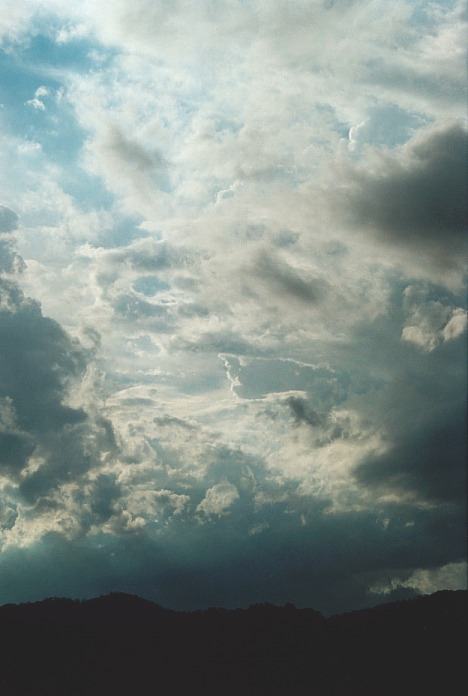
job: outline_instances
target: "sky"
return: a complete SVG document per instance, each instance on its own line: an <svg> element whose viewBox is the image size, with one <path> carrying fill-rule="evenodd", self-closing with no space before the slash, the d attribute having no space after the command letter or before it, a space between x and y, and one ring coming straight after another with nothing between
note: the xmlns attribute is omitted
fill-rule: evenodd
<svg viewBox="0 0 468 696"><path fill-rule="evenodd" d="M259 602L292 603L334 613L420 593L466 587L465 537L466 249L466 8L456 0L88 0L2 0L0 17L0 603L29 601L53 595L87 597L111 591L133 592L172 608L233 607Z"/></svg>

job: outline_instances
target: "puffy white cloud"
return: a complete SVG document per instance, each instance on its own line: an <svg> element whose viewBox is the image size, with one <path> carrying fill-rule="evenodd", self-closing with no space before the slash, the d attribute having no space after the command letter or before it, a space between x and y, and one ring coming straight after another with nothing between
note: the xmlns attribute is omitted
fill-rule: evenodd
<svg viewBox="0 0 468 696"><path fill-rule="evenodd" d="M427 300L424 296L424 291L413 286L409 286L404 290L405 304L408 314L401 336L402 340L412 343L425 351L431 351L444 342L454 340L462 335L466 329L467 318L466 311L461 308L453 308L437 300Z"/></svg>
<svg viewBox="0 0 468 696"><path fill-rule="evenodd" d="M452 311L452 315L443 329L443 337L445 341L455 340L465 332L467 327L467 312L461 308L457 308Z"/></svg>
<svg viewBox="0 0 468 696"><path fill-rule="evenodd" d="M232 505L239 499L239 494L237 488L229 482L225 481L217 484L207 490L205 496L197 507L197 512L208 516L213 515L218 516L227 514Z"/></svg>
<svg viewBox="0 0 468 696"><path fill-rule="evenodd" d="M25 104L36 110L45 111L46 109L45 102L44 104L43 98L48 96L49 92L48 88L42 85L37 88L32 99L26 101Z"/></svg>

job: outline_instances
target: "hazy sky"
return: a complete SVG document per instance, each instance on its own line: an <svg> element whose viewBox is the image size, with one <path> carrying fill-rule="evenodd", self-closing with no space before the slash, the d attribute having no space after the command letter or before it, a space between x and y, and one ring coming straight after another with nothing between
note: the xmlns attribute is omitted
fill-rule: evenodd
<svg viewBox="0 0 468 696"><path fill-rule="evenodd" d="M1 0L0 17L0 603L56 595L87 596L115 590L140 593L170 607L236 606L258 601L293 602L330 612L376 603L399 595L465 586L465 248L466 93L464 1L413 0Z"/></svg>

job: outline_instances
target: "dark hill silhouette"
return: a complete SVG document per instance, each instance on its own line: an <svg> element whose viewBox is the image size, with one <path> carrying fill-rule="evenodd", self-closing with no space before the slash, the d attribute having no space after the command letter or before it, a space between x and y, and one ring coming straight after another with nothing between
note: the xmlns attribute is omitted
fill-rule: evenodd
<svg viewBox="0 0 468 696"><path fill-rule="evenodd" d="M365 696L455 694L463 689L468 592L444 592L325 619L315 610L265 604L237 610L213 609L195 612L175 612L133 595L112 594L92 600L48 599L40 602L0 607L0 693L4 696L144 696L214 695L219 696Z"/></svg>

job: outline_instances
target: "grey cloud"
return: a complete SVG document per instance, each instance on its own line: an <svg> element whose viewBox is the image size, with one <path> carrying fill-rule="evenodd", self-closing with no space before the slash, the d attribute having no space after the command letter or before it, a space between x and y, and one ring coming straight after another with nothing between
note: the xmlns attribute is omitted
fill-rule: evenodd
<svg viewBox="0 0 468 696"><path fill-rule="evenodd" d="M247 360L241 364L236 358L227 356L230 373L235 374L239 381L236 392L240 397L252 399L260 398L272 393L299 391L306 393L308 405L304 407L305 411L311 412L316 411L323 412L344 401L348 395L349 385L349 375L343 370L337 371L325 366L316 366L297 363L293 360L282 360L278 358L254 358Z"/></svg>
<svg viewBox="0 0 468 696"><path fill-rule="evenodd" d="M430 254L441 264L458 264L465 245L467 220L466 185L466 165L468 132L462 124L455 123L433 128L414 138L398 154L382 156L372 172L362 168L354 170L349 176L342 204L345 213L354 225L372 229L383 241Z"/></svg>
<svg viewBox="0 0 468 696"><path fill-rule="evenodd" d="M0 430L0 470L16 476L25 466L35 447L35 442L28 434L20 432L15 432Z"/></svg>
<svg viewBox="0 0 468 696"><path fill-rule="evenodd" d="M167 415L157 417L153 420L158 426L167 427L176 427L185 429L190 430L194 430L195 426L190 423L189 422L173 416Z"/></svg>
<svg viewBox="0 0 468 696"><path fill-rule="evenodd" d="M70 408L63 403L66 391L67 383L72 377L78 377L84 369L86 362L85 355L78 345L71 340L56 322L43 316L37 303L25 297L17 287L7 281L0 279L0 304L7 308L0 311L0 343L1 347L0 382L2 395L10 398L20 427L36 433L46 432L52 427L75 423L83 419L84 414L78 410Z"/></svg>
<svg viewBox="0 0 468 696"><path fill-rule="evenodd" d="M0 204L0 272L12 273L21 272L25 267L24 261L15 250L14 243L11 234L17 229L18 223L18 215L12 210Z"/></svg>
<svg viewBox="0 0 468 696"><path fill-rule="evenodd" d="M400 327L404 320L405 298L392 307L392 317L376 321L373 327L362 328L356 337L356 349L359 353L359 361L369 372L380 374L382 383L367 393L353 395L345 406L356 409L368 426L375 427L382 437L383 451L366 457L356 468L355 475L360 485L382 495L408 496L419 503L465 505L466 415L466 345L464 341L451 340L443 343L435 350L421 354L410 344L400 341Z"/></svg>
<svg viewBox="0 0 468 696"><path fill-rule="evenodd" d="M67 402L70 392L83 376L90 355L77 341L70 338L56 321L43 316L39 303L26 297L13 279L0 278L0 465L2 473L8 476L19 496L30 505L43 501L64 482L76 481L91 468L99 466L101 452L115 450L112 428L106 420L98 416L91 417L82 409L69 406ZM34 465L28 468L33 455Z"/></svg>
<svg viewBox="0 0 468 696"><path fill-rule="evenodd" d="M122 497L122 488L116 481L115 476L108 474L100 474L90 487L86 494L86 502L88 503L93 514L93 521L99 523L108 520L114 512L114 503Z"/></svg>
<svg viewBox="0 0 468 696"><path fill-rule="evenodd" d="M0 238L0 272L11 273L17 273L21 272L26 268L26 264L20 255L14 250L14 242L7 238Z"/></svg>
<svg viewBox="0 0 468 696"><path fill-rule="evenodd" d="M163 304L150 302L143 300L133 293L119 295L115 299L113 305L116 312L129 320L134 320L154 318L168 318L169 307Z"/></svg>
<svg viewBox="0 0 468 696"><path fill-rule="evenodd" d="M185 318L204 317L208 317L210 313L208 308L199 303L195 302L187 302L179 305L177 311L179 316Z"/></svg>
<svg viewBox="0 0 468 696"><path fill-rule="evenodd" d="M466 329L467 315L462 307L454 307L441 301L441 299L428 299L424 290L409 285L404 292L404 306L407 313L407 319L401 335L402 340L409 342L421 349L429 352L437 348L441 343L458 339Z"/></svg>
<svg viewBox="0 0 468 696"><path fill-rule="evenodd" d="M155 276L147 275L149 276L140 276L133 284L134 289L139 292L147 296L153 296L158 293L169 289L170 286L165 282L160 280Z"/></svg>
<svg viewBox="0 0 468 696"><path fill-rule="evenodd" d="M317 303L323 299L327 291L328 283L323 279L309 277L291 266L285 261L276 257L262 253L256 261L253 272L258 278L267 283L270 288L274 291L276 296L295 299L305 303Z"/></svg>
<svg viewBox="0 0 468 696"><path fill-rule="evenodd" d="M111 425L104 418L85 419L86 414L81 412L82 421L75 424L68 424L64 426L59 422L53 424L53 430L43 437L36 436L36 446L34 454L43 461L38 469L21 478L19 485L19 492L28 502L32 502L54 490L58 489L63 483L80 483L90 470L99 469L101 465L101 456L105 451L108 455L115 455L118 451Z"/></svg>
<svg viewBox="0 0 468 696"><path fill-rule="evenodd" d="M305 423L311 426L317 426L322 424L322 420L319 414L308 405L306 399L296 396L292 396L287 398L286 402L290 409L295 419L296 423Z"/></svg>
<svg viewBox="0 0 468 696"><path fill-rule="evenodd" d="M13 502L13 504L5 502L0 499L0 531L5 530L11 529L14 525L17 519L18 515L17 507Z"/></svg>
<svg viewBox="0 0 468 696"><path fill-rule="evenodd" d="M135 165L135 167L141 170L150 170L155 166L160 163L160 158L156 155L151 156L146 150L137 143L125 137L123 133L115 127L111 129L111 136L109 139L109 147L118 153L122 158Z"/></svg>
<svg viewBox="0 0 468 696"><path fill-rule="evenodd" d="M14 231L18 225L18 215L12 210L5 206L0 205L0 234L7 233Z"/></svg>
<svg viewBox="0 0 468 696"><path fill-rule="evenodd" d="M464 402L460 401L440 414L436 414L431 418L424 418L405 428L398 435L395 443L385 454L370 456L357 467L355 474L360 483L384 494L391 491L400 494L410 493L418 499L441 503L447 502L464 503L466 487L466 435L465 430L466 416Z"/></svg>
<svg viewBox="0 0 468 696"><path fill-rule="evenodd" d="M139 239L125 247L102 252L100 258L104 267L108 266L113 267L125 266L135 271L148 273L162 271L173 268L177 268L184 267L190 264L191 257L187 250L183 248L179 248L166 241L156 241L151 238Z"/></svg>
<svg viewBox="0 0 468 696"><path fill-rule="evenodd" d="M149 147L147 148L135 140L129 137L119 128L115 124L108 127L107 131L103 140L102 146L104 150L110 157L111 161L111 165L119 163L130 174L132 172L138 176L144 176L149 178L158 188L163 190L168 188L168 167L167 163L157 149Z"/></svg>
<svg viewBox="0 0 468 696"><path fill-rule="evenodd" d="M228 330L215 332L203 332L196 340L191 340L178 336L174 337L172 341L173 348L177 350L185 350L197 353L201 352L228 353L239 355L250 355L258 352L253 343L250 343L240 335Z"/></svg>
<svg viewBox="0 0 468 696"><path fill-rule="evenodd" d="M418 97L452 106L457 105L464 105L466 97L466 88L464 78L460 75L436 75L427 71L422 71L408 65L386 64L380 60L368 61L364 69L363 82L374 85L389 91L409 95L413 98Z"/></svg>

